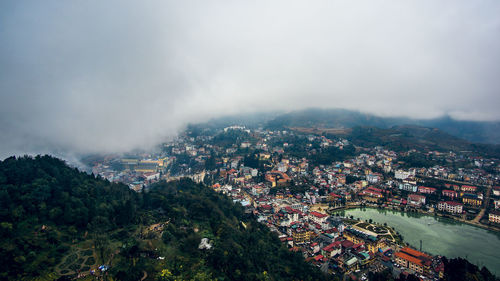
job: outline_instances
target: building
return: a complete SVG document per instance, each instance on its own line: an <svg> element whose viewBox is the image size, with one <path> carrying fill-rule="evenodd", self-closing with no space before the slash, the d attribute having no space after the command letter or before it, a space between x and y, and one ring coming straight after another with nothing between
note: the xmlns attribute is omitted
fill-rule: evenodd
<svg viewBox="0 0 500 281"><path fill-rule="evenodd" d="M322 249L322 255L327 258L331 258L335 256L336 255L341 253L342 246L341 245L341 241L337 241L330 244Z"/></svg>
<svg viewBox="0 0 500 281"><path fill-rule="evenodd" d="M482 204L482 200L478 198L478 196L474 194L469 194L467 193L463 195L462 200L464 204L470 205L476 207L480 207Z"/></svg>
<svg viewBox="0 0 500 281"><path fill-rule="evenodd" d="M275 170L266 173L265 177L266 181L270 182L272 186L272 187L279 186L284 186L288 184L291 180L289 176L285 173Z"/></svg>
<svg viewBox="0 0 500 281"><path fill-rule="evenodd" d="M411 194L409 195L408 196L408 200L407 198L408 205L415 206L415 207L419 207L425 204L426 200L426 197L422 195L415 194Z"/></svg>
<svg viewBox="0 0 500 281"><path fill-rule="evenodd" d="M344 230L343 235L346 239L354 244L364 243L368 251L375 253L380 249L386 247L387 245L384 239L381 239L375 236L371 235L359 230L349 227L348 227Z"/></svg>
<svg viewBox="0 0 500 281"><path fill-rule="evenodd" d="M382 195L383 190L372 187L368 187L368 188L362 191L361 191L359 195L363 196L364 199L368 201L375 202L379 201L377 200L383 198L383 193Z"/></svg>
<svg viewBox="0 0 500 281"><path fill-rule="evenodd" d="M463 206L461 203L452 201L442 201L438 203L438 210L443 211L445 211L454 214L461 214L463 211Z"/></svg>
<svg viewBox="0 0 500 281"><path fill-rule="evenodd" d="M294 244L294 245L303 243L308 242L310 241L312 232L304 229L302 228L297 228L292 232L292 236Z"/></svg>
<svg viewBox="0 0 500 281"><path fill-rule="evenodd" d="M461 191L468 192L475 192L477 191L477 187L476 186L462 185L461 187Z"/></svg>
<svg viewBox="0 0 500 281"><path fill-rule="evenodd" d="M366 175L366 179L369 183L373 183L371 184L377 183L381 180L382 176L379 174L370 174Z"/></svg>
<svg viewBox="0 0 500 281"><path fill-rule="evenodd" d="M500 212L495 210L495 211L490 212L489 215L489 221L493 223L500 223Z"/></svg>
<svg viewBox="0 0 500 281"><path fill-rule="evenodd" d="M443 190L442 193L443 196L449 197L453 199L453 198L457 198L458 197L458 193L456 191L452 190Z"/></svg>
<svg viewBox="0 0 500 281"><path fill-rule="evenodd" d="M407 247L400 249L400 251L395 253L394 255L396 263L402 266L410 269L422 274L429 272L432 262L432 258L426 254Z"/></svg>
<svg viewBox="0 0 500 281"><path fill-rule="evenodd" d="M434 194L436 192L436 188L421 186L418 187L418 191L419 193L430 194Z"/></svg>
<svg viewBox="0 0 500 281"><path fill-rule="evenodd" d="M395 178L398 179L403 180L408 178L412 176L416 176L414 175L416 174L409 171L397 170L395 172Z"/></svg>
<svg viewBox="0 0 500 281"><path fill-rule="evenodd" d="M309 219L315 222L315 223L322 224L325 222L328 217L328 215L313 211L309 213Z"/></svg>
<svg viewBox="0 0 500 281"><path fill-rule="evenodd" d="M498 196L500 196L500 186L497 186L493 187L493 195Z"/></svg>
<svg viewBox="0 0 500 281"><path fill-rule="evenodd" d="M399 189L402 190L403 190L411 192L417 192L418 188L417 186L410 183L400 183L399 185Z"/></svg>

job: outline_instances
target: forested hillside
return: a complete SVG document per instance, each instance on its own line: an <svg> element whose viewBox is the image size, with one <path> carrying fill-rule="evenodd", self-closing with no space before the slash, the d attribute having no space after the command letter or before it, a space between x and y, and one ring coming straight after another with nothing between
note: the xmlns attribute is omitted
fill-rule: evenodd
<svg viewBox="0 0 500 281"><path fill-rule="evenodd" d="M48 156L9 158L0 163L0 279L15 280L39 280L68 279L78 274L87 275L100 265L106 265L110 268L104 272L97 270L95 274L107 275L108 280L138 280L144 277L148 280L207 280L211 279L232 280L317 280L325 278L316 269L307 264L299 254L290 253L280 242L276 235L250 217L245 215L241 206L233 204L231 200L189 180L158 184L145 193L135 193L126 186L109 182L69 167L61 160ZM202 238L208 238L211 248L202 250L198 248Z"/></svg>

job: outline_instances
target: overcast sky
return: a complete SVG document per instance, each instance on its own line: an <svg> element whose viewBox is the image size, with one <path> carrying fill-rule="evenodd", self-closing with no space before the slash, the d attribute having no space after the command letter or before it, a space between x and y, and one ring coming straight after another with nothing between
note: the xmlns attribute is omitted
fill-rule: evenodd
<svg viewBox="0 0 500 281"><path fill-rule="evenodd" d="M1 1L0 6L0 159L15 153L55 152L66 153L122 152L134 148L153 145L177 132L188 123L232 113L260 110L290 110L313 107L354 109L385 116L404 116L420 118L432 118L447 114L457 119L500 120L500 1L434 1L333 1L107 1Z"/></svg>

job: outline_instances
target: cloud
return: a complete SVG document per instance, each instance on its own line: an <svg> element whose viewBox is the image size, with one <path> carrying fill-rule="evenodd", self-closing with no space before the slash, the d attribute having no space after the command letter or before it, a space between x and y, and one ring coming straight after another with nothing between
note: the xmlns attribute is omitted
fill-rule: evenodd
<svg viewBox="0 0 500 281"><path fill-rule="evenodd" d="M446 114L459 119L500 120L499 104L500 42L500 3L495 1L313 1L182 1L28 1L0 4L0 156L5 157L13 153L36 152L86 153L121 152L140 147L149 147L175 134L188 123L227 114L260 110L290 110L308 107L342 107L388 116L431 118Z"/></svg>

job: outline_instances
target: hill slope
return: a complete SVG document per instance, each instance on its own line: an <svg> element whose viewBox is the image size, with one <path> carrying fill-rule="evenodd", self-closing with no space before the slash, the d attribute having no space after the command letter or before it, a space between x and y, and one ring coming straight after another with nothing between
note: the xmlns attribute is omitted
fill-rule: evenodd
<svg viewBox="0 0 500 281"><path fill-rule="evenodd" d="M109 265L108 276L115 280L138 280L145 276L150 280L207 280L211 279L242 280L280 280L284 279L319 280L324 278L318 271L305 262L301 256L290 252L282 245L276 235L250 217L246 217L241 206L234 205L231 200L189 180L170 183L160 183L146 193L135 193L124 185L111 183L68 167L63 161L49 156L10 158L0 162L0 280L49 280L70 278L81 272L85 274L103 264ZM212 246L210 250L198 250L201 238L208 238Z"/></svg>
<svg viewBox="0 0 500 281"><path fill-rule="evenodd" d="M356 111L341 109L306 109L308 110L295 111L280 115L267 122L267 128L304 127L329 128L351 128L361 126L376 127L386 129L400 125L413 125L436 128L454 136L473 142L484 143L500 144L500 122L461 121L453 119L447 116L439 118L426 120L422 119L401 118L389 117L381 117Z"/></svg>
<svg viewBox="0 0 500 281"><path fill-rule="evenodd" d="M366 147L383 146L396 151L407 151L411 149L424 150L433 150L446 152L449 151L471 151L485 156L499 158L500 156L500 145L480 144L475 144L453 136L439 130L439 129L408 125L406 126L396 126L388 129L384 129L372 127L354 127L345 137L352 141L356 145Z"/></svg>

